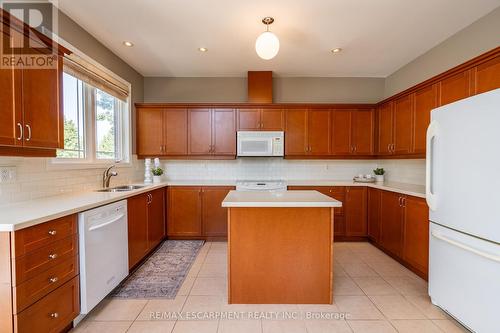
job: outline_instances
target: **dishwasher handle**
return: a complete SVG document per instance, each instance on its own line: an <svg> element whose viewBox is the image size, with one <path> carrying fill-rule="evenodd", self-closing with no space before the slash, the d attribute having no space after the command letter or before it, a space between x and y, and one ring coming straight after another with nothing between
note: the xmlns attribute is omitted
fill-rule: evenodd
<svg viewBox="0 0 500 333"><path fill-rule="evenodd" d="M123 214L121 214L107 221L97 225L92 226L87 230L92 231L99 229L116 222L120 220L126 216Z"/></svg>

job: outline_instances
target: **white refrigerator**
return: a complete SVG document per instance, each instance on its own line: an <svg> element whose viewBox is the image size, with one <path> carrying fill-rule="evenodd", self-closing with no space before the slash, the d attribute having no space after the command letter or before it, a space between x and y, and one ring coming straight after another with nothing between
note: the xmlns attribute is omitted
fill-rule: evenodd
<svg viewBox="0 0 500 333"><path fill-rule="evenodd" d="M426 196L430 211L430 231L429 294L433 303L446 311L471 330L479 333L500 332L500 88L492 91L471 97L433 110L431 114L431 123L427 132L426 187Z"/></svg>

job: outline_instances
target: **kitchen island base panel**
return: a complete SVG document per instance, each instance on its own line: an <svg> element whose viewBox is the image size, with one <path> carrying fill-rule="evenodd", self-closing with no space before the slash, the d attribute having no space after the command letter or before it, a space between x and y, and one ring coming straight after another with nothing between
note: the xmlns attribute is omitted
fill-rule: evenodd
<svg viewBox="0 0 500 333"><path fill-rule="evenodd" d="M254 208L229 208L228 215L229 224L228 245L228 303L233 304L332 304L333 297L333 208L268 208L256 207Z"/></svg>

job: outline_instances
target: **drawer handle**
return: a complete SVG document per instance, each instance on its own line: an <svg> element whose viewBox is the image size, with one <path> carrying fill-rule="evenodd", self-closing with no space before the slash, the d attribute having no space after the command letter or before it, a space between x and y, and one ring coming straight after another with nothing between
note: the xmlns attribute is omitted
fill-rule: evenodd
<svg viewBox="0 0 500 333"><path fill-rule="evenodd" d="M55 254L51 254L47 257L49 257L49 259L55 259L59 256L58 255L54 253Z"/></svg>
<svg viewBox="0 0 500 333"><path fill-rule="evenodd" d="M49 229L48 234L53 236L57 234L57 231L55 230L50 230Z"/></svg>
<svg viewBox="0 0 500 333"><path fill-rule="evenodd" d="M53 313L52 314L51 312L50 317L54 319L59 317L59 314L56 312Z"/></svg>
<svg viewBox="0 0 500 333"><path fill-rule="evenodd" d="M49 278L49 282L52 283L54 283L58 281L58 277L51 277L53 278Z"/></svg>

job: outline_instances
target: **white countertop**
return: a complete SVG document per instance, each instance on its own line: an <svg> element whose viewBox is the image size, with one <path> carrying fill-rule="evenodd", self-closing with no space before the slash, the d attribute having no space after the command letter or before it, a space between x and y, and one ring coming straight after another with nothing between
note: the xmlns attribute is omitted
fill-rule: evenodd
<svg viewBox="0 0 500 333"><path fill-rule="evenodd" d="M5 204L0 206L0 232L18 230L48 221L61 217L81 212L121 200L158 188L169 186L235 186L236 180L195 180L168 180L158 184L147 185L143 188L126 192L96 192L92 191L66 194L16 203ZM425 186L417 185L398 183L385 183L381 184L373 183L355 183L351 181L325 180L290 180L286 182L290 186L366 186L423 198L425 198ZM139 183L136 185L145 185Z"/></svg>
<svg viewBox="0 0 500 333"><path fill-rule="evenodd" d="M295 191L286 191L268 192L264 191L260 192L248 191L230 191L222 203L222 207L341 207L343 203L317 191L309 190L306 191L299 190Z"/></svg>

